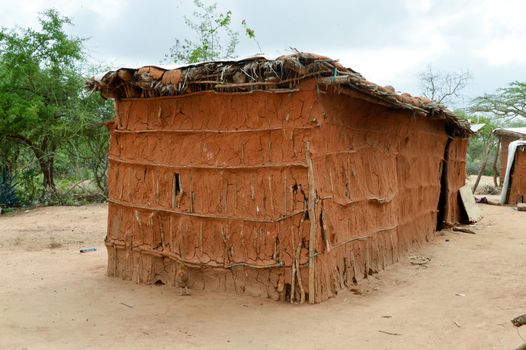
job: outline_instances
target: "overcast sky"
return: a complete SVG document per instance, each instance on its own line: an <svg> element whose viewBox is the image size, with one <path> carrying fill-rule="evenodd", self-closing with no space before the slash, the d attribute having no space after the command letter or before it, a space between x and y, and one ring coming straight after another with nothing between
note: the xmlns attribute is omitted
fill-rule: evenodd
<svg viewBox="0 0 526 350"><path fill-rule="evenodd" d="M421 91L417 74L430 65L434 71L452 72L469 69L473 78L465 93L465 102L484 93L490 93L514 80L526 81L526 1L522 0L331 0L304 0L300 1L272 0L255 1L247 0L219 0L218 5L219 11L232 10L236 29L241 29L240 23L244 18L254 31L264 53L271 57L288 52L288 47L329 56L360 72L369 80L382 85L393 85L397 90L418 95ZM70 34L90 38L86 45L91 60L105 63L115 68L123 66L134 67L151 64L159 64L177 38L192 37L183 20L184 15L190 16L194 8L192 0L17 0L0 0L0 24L4 27L23 26L38 27L37 17L39 12L52 7L73 20L74 26L67 28ZM238 54L244 57L255 53L259 50L254 42L241 37Z"/></svg>

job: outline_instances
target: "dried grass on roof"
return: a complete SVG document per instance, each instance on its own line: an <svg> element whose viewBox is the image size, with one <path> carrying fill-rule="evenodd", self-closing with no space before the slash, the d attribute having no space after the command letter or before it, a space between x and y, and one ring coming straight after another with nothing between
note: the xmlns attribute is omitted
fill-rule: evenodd
<svg viewBox="0 0 526 350"><path fill-rule="evenodd" d="M101 79L90 78L87 82L87 88L92 91L100 91L105 98L144 98L181 95L203 91L230 92L248 92L258 90L273 90L294 89L300 81L309 78L316 79L320 85L336 87L339 91L350 90L357 92L377 103L396 108L412 110L417 114L443 118L457 130L466 135L470 133L468 123L458 119L452 112L426 98L412 96L406 93L398 94L392 86L383 87L368 81L359 73L343 66L331 58L309 53L298 52L269 60L263 57L257 57L236 61L225 61L209 62L168 70L153 66L147 66L136 69L123 68L106 73Z"/></svg>

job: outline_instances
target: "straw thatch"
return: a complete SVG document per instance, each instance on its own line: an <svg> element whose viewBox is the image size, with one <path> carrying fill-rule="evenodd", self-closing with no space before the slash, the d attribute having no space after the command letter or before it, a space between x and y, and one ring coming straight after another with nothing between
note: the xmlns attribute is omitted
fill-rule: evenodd
<svg viewBox="0 0 526 350"><path fill-rule="evenodd" d="M339 86L344 94L346 90L362 95L362 98L371 99L376 103L399 109L412 110L418 115L444 119L453 127L454 133L465 136L471 133L468 122L459 119L445 107L423 97L414 97L407 93L398 94L392 86L383 87L368 81L359 73L349 68L344 67L336 61L327 57L309 53L297 52L270 60L263 57L254 57L236 61L221 61L196 64L169 70L154 66L146 66L138 69L122 68L107 73L99 79L93 77L87 81L87 88L92 91L99 91L106 98L141 98L182 95L202 91L231 92L249 92L257 90L271 90L294 89L300 81L309 78L316 78L320 86Z"/></svg>

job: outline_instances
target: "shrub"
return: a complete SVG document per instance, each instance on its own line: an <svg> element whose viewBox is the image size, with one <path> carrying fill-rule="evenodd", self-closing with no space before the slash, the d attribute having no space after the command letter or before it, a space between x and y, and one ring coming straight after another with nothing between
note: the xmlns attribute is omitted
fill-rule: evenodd
<svg viewBox="0 0 526 350"><path fill-rule="evenodd" d="M14 183L11 173L6 169L2 169L0 175L0 207L14 207L19 205L18 199L16 195Z"/></svg>

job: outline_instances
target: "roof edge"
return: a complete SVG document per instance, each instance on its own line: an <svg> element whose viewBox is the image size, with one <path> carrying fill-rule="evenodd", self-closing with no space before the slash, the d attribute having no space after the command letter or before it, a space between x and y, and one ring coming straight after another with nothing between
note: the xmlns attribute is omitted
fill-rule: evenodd
<svg viewBox="0 0 526 350"><path fill-rule="evenodd" d="M467 135L471 134L469 123L460 119L444 106L436 103L425 97L416 97L406 93L397 93L392 86L381 86L368 81L359 73L343 66L336 60L312 53L297 52L272 59L257 56L236 61L230 60L226 61L206 62L184 66L174 69L166 69L155 66L145 66L137 69L123 68L108 72L101 77L92 77L86 83L86 88L91 91L99 91L104 98L120 99L125 98L142 98L183 95L200 91L233 92L246 92L260 90L274 90L293 89L303 80L311 78L317 80L318 84L359 91L395 108L409 110L432 117L440 115L463 134Z"/></svg>

